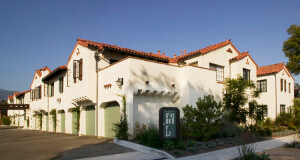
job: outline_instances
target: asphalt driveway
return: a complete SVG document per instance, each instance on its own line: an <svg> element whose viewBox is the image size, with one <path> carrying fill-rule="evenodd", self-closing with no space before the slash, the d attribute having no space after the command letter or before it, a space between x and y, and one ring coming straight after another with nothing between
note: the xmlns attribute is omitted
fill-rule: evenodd
<svg viewBox="0 0 300 160"><path fill-rule="evenodd" d="M63 134L59 134L39 131L22 130L9 128L0 126L0 159L7 160L22 159L22 160L26 159L35 160L42 159L40 160L49 159L75 159L109 155L130 152L134 151L133 150L123 147L117 145L113 143L113 139L103 138L99 138L83 136L79 136Z"/></svg>

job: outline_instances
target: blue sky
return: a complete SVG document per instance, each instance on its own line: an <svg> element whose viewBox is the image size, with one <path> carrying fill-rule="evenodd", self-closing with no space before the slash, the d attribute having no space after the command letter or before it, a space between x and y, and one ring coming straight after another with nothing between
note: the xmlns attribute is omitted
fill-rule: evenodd
<svg viewBox="0 0 300 160"><path fill-rule="evenodd" d="M65 65L70 54L76 42L76 38L81 38L148 52L156 52L160 50L170 56L181 54L180 50L185 49L189 52L223 41L230 39L239 51L248 51L259 66L282 62L288 62L282 51L282 45L288 36L285 30L292 24L300 24L300 1L293 0L285 1L253 1L222 1L173 1L169 0L157 1L148 1L144 0L134 1L93 1L61 0L37 1L0 0L0 7L0 88L11 90L23 91L29 89L35 70L47 66L52 69L60 65ZM296 82L300 83L300 76L294 76Z"/></svg>

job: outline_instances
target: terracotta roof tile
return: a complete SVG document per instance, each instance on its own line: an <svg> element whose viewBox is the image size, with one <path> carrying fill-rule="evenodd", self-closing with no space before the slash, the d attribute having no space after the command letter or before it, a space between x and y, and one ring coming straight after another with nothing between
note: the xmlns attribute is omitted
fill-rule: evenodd
<svg viewBox="0 0 300 160"><path fill-rule="evenodd" d="M9 95L8 98L8 100L12 100L14 96L15 95Z"/></svg>
<svg viewBox="0 0 300 160"><path fill-rule="evenodd" d="M194 51L184 55L179 56L176 58L174 58L178 60L177 61L191 56L197 54L204 54L210 52L219 48L225 46L229 44L231 44L234 49L235 49L238 54L240 54L240 53L234 46L231 42L230 38L229 40L224 41L210 46Z"/></svg>
<svg viewBox="0 0 300 160"><path fill-rule="evenodd" d="M272 74L280 72L282 69L286 69L287 73L288 71L289 76L290 76L294 79L293 77L287 68L286 68L284 63L276 63L278 64L274 64L266 66L258 67L257 72L257 76L260 76Z"/></svg>
<svg viewBox="0 0 300 160"><path fill-rule="evenodd" d="M153 58L157 59L164 60L168 61L169 59L170 58L163 55L155 54L151 52L146 52L134 50L117 46L115 45L111 45L103 43L95 42L78 38L76 43L86 47L91 46L93 46L98 47L101 51L103 48L107 48L110 49L124 52L132 54L139 55L146 57Z"/></svg>
<svg viewBox="0 0 300 160"><path fill-rule="evenodd" d="M254 60L253 59L248 52L244 52L235 57L229 60L231 62L238 61L248 56L250 57L250 58L254 63L257 67L258 67L258 66Z"/></svg>
<svg viewBox="0 0 300 160"><path fill-rule="evenodd" d="M26 93L30 92L30 90L27 90L23 92L16 92L14 93L16 97L17 97Z"/></svg>

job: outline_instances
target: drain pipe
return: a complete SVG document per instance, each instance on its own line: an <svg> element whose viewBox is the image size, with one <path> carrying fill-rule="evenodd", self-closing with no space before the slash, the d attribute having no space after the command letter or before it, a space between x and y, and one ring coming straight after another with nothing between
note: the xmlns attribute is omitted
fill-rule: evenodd
<svg viewBox="0 0 300 160"><path fill-rule="evenodd" d="M96 109L95 114L96 114L96 118L95 119L96 121L95 126L96 124L95 134L98 138L98 106L99 108L98 104L99 106L98 101L98 76L99 78L98 71L98 63L100 60L100 53L101 55L104 51L104 47L100 52L98 48L97 51L96 51L94 56L96 61L96 105L97 105L95 109Z"/></svg>
<svg viewBox="0 0 300 160"><path fill-rule="evenodd" d="M278 112L277 109L278 111L277 106L278 108L277 103L277 86L276 73L274 74L275 78L275 107L276 111L275 109L276 113L276 119L277 117Z"/></svg>

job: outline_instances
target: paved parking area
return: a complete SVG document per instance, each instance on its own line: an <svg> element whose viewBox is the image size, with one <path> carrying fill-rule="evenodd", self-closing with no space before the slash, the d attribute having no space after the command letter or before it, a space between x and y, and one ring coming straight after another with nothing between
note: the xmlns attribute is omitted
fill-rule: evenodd
<svg viewBox="0 0 300 160"><path fill-rule="evenodd" d="M9 128L9 129L0 126L0 159L10 160L19 159L25 160L26 159L35 160L42 159L40 160L51 159L76 159L94 157L101 156L110 155L129 152L133 152L133 150L114 144L112 139L81 136L79 137L74 135L60 134L39 131L23 130Z"/></svg>

